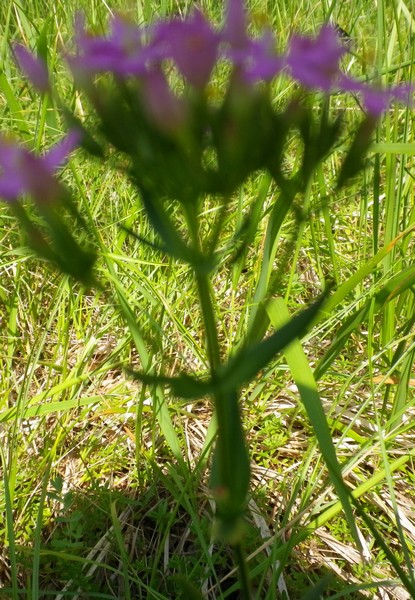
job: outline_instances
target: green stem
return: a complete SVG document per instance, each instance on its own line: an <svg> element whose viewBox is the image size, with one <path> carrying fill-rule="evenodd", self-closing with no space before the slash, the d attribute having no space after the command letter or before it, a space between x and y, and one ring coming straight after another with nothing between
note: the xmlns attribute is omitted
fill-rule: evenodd
<svg viewBox="0 0 415 600"><path fill-rule="evenodd" d="M238 543L234 548L234 553L235 561L238 567L238 572L241 589L242 600L252 600L251 591L246 560L244 550L242 544Z"/></svg>
<svg viewBox="0 0 415 600"><path fill-rule="evenodd" d="M210 280L206 272L202 272L196 267L194 267L194 275L196 280L201 309L204 322L207 344L207 350L210 370L212 379L214 379L218 368L220 364L220 348L217 333L216 320L212 297L212 290ZM187 223L189 233L193 243L193 249L196 254L201 255L203 251L200 236L199 220L196 212L194 206L183 205L184 213Z"/></svg>
<svg viewBox="0 0 415 600"><path fill-rule="evenodd" d="M217 331L215 312L214 310L211 285L208 277L205 273L195 272L195 275L204 323L207 345L207 351L212 382L215 381L217 371L221 363L220 348ZM219 468L221 473L220 480L226 482L231 474L231 470L228 464L229 456L226 445L227 423L226 397L218 393L214 395L214 404L217 416L218 432L217 447L219 455Z"/></svg>
<svg viewBox="0 0 415 600"><path fill-rule="evenodd" d="M225 493L230 495L225 501L225 513L220 517L230 525L230 540L237 531L233 546L235 559L238 569L241 591L243 600L251 600L248 572L237 524L240 518L241 505L243 505L249 484L249 459L247 455L243 435L241 419L239 412L237 392L233 391L227 394L218 393L214 395L214 402L218 426L218 433L216 449L217 454L216 458L219 475L218 480ZM196 279L205 329L207 344L207 350L211 375L213 382L221 363L220 346L218 338L212 288L208 276L204 273L195 272ZM236 467L234 459L235 453L240 459Z"/></svg>
<svg viewBox="0 0 415 600"><path fill-rule="evenodd" d="M212 298L211 286L207 274L195 272L195 275L204 323L207 343L207 350L212 380L215 379L217 370L220 365L220 348L217 334L216 321Z"/></svg>
<svg viewBox="0 0 415 600"><path fill-rule="evenodd" d="M207 345L207 350L210 372L212 381L215 381L217 371L221 363L220 350L220 346L218 338L215 313L213 304L212 291L211 285L208 276L204 273L200 273L196 272L195 275L204 323ZM217 417L218 431L217 445L219 461L219 468L221 473L220 480L227 481L232 472L228 464L229 456L226 441L228 417L226 403L227 398L222 394L218 393L214 395L214 405Z"/></svg>
<svg viewBox="0 0 415 600"><path fill-rule="evenodd" d="M249 458L246 449L241 419L239 412L238 395L236 389L228 393L215 393L213 400L216 413L218 430L215 453L213 460L212 471L217 471L212 478L216 480L214 486L218 495L217 500L217 516L228 535L228 540L233 545L243 600L251 600L251 595L249 589L249 578L241 540L241 515L245 507L247 493L249 486ZM212 381L216 379L218 370L221 365L221 356L214 302L214 293L208 271L195 267L194 272L205 330L210 374ZM202 255L202 247L199 232L199 222L195 211L188 209L186 215L189 230L195 251Z"/></svg>

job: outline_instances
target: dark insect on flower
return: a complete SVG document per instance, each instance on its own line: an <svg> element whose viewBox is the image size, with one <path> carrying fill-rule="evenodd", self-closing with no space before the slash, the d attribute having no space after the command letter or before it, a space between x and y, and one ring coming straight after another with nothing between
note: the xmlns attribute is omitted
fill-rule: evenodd
<svg viewBox="0 0 415 600"><path fill-rule="evenodd" d="M341 41L344 45L349 46L351 45L353 41L351 35L338 25L337 23L333 22L333 25Z"/></svg>

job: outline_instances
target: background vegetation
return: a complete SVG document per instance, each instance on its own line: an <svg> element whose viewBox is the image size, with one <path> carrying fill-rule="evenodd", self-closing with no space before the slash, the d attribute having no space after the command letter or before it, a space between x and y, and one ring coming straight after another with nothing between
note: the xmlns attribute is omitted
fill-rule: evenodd
<svg viewBox="0 0 415 600"><path fill-rule="evenodd" d="M120 176L77 153L63 174L95 236L89 242L99 249L98 274L106 291L85 290L32 256L7 206L1 207L0 350L0 452L3 483L0 493L0 595L6 598L180 598L177 575L193 582L207 598L238 598L231 554L211 537L213 508L205 470L214 431L209 402L184 403L166 394L155 401L151 390L127 378L122 366L138 364L138 353L144 344L151 356L163 358L166 373L190 366L203 372L203 330L188 267L166 259L129 237L120 226L134 227L143 238L150 234L134 190ZM345 146L322 167L304 201L310 208L309 218L299 224L293 216L284 223L278 245L268 256L267 270L276 274L278 290L293 311L319 294L325 281L333 280L344 295L341 303L327 313L293 356L287 353L243 391L243 411L252 459L253 487L247 526L249 568L258 598L300 598L310 588L324 584L323 597L411 598L412 567L415 538L413 325L415 320L413 291L414 155L413 111L402 106L392 108L381 121L365 172L337 194L332 192ZM60 51L71 44L74 13L83 9L91 26L102 31L112 10L122 10L141 23L189 10L193 3L86 0L80 2L7 1L0 6L0 112L3 132L11 132L38 150L60 138L65 128L55 107L35 94L15 68L9 43L20 40L30 47L47 44L50 66L60 93L82 114L82 101L73 91ZM415 22L413 1L329 1L250 2L253 29L271 22L283 50L291 31L313 33L330 18L348 32L353 42L343 68L365 79L387 83L412 80ZM304 355L314 371L345 479L371 519L355 514L365 555L363 561L354 545L298 394L296 383ZM252 314L255 290L262 273L267 216L265 210L261 231L238 261L218 274L215 284L222 342L226 346L237 340ZM278 193L266 178L251 179L233 200L229 232L261 193L270 207ZM355 98L332 97L331 110L345 110L344 145L362 113ZM298 161L299 140L293 137L286 150L287 171ZM220 24L222 4L209 0L202 8ZM275 85L275 102L282 102L293 90L284 82Z"/></svg>

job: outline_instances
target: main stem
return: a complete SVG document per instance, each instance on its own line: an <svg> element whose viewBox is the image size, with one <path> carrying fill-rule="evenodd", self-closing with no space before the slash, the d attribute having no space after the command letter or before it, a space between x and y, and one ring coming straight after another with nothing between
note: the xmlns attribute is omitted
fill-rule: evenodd
<svg viewBox="0 0 415 600"><path fill-rule="evenodd" d="M212 298L213 294L210 281L207 274L195 271L195 275L204 323L207 343L207 350L212 381L214 382L216 378L218 369L221 363L220 351L214 307ZM221 481L229 481L229 477L232 477L231 448L227 447L226 433L227 429L226 424L228 418L226 402L230 400L226 396L218 392L214 396L214 400L218 426L218 435L217 444L219 468L221 472ZM235 560L238 566L238 571L241 588L242 596L244 600L251 600L249 577L242 544L239 540L233 547Z"/></svg>
<svg viewBox="0 0 415 600"><path fill-rule="evenodd" d="M219 481L226 495L228 487L231 498L231 505L236 486L230 485L234 476L232 459L235 448L230 447L235 437L235 427L242 437L242 427L240 421L235 423L235 418L240 420L237 405L238 400L236 390L232 393L226 394L217 391L214 395L214 403L218 426L218 432L215 453L215 457L219 471ZM194 266L194 274L197 285L201 310L203 318L207 344L207 350L211 379L213 383L217 380L218 370L221 364L221 358L214 304L214 295L210 278L207 270ZM242 544L239 538L233 545L234 555L238 570L242 596L243 600L251 600L249 577ZM200 234L200 223L195 205L189 206L184 205L185 214L195 253L199 257L203 256ZM236 516L231 514L230 518Z"/></svg>

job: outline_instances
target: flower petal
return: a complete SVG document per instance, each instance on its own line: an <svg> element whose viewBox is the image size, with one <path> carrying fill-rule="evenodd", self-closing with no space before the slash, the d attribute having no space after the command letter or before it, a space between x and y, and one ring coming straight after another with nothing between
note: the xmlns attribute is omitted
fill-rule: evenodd
<svg viewBox="0 0 415 600"><path fill-rule="evenodd" d="M68 133L66 137L52 147L41 159L43 164L49 172L53 172L67 160L69 154L79 146L82 140L82 134L79 130L73 129Z"/></svg>
<svg viewBox="0 0 415 600"><path fill-rule="evenodd" d="M18 65L22 71L36 88L42 93L48 92L50 88L49 76L46 64L43 60L33 55L27 48L20 44L16 44L14 47L14 52Z"/></svg>
<svg viewBox="0 0 415 600"><path fill-rule="evenodd" d="M0 197L7 201L14 201L24 194L30 194L38 202L54 202L62 192L61 184L54 177L54 172L66 159L69 153L79 145L81 138L81 134L75 130L69 133L62 141L57 144L43 156L36 156L26 148L0 135L0 164L1 168L0 179Z"/></svg>

